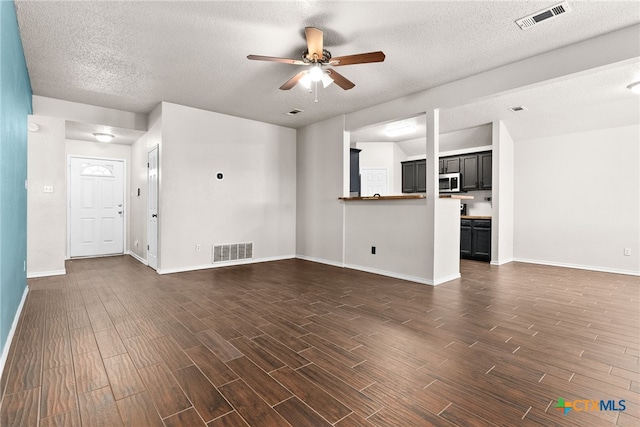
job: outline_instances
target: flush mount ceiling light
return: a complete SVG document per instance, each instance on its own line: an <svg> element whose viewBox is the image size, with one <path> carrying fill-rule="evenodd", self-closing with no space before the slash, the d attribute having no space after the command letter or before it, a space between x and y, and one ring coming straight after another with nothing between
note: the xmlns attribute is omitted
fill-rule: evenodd
<svg viewBox="0 0 640 427"><path fill-rule="evenodd" d="M385 135L390 137L394 137L406 135L411 134L416 132L416 127L411 125L409 126L405 126L399 127L389 128L385 130Z"/></svg>
<svg viewBox="0 0 640 427"><path fill-rule="evenodd" d="M114 135L105 133L93 133L94 137L100 142L106 143L111 142L111 141L114 137Z"/></svg>
<svg viewBox="0 0 640 427"><path fill-rule="evenodd" d="M627 86L628 89L637 94L640 94L640 81L636 82L635 82Z"/></svg>

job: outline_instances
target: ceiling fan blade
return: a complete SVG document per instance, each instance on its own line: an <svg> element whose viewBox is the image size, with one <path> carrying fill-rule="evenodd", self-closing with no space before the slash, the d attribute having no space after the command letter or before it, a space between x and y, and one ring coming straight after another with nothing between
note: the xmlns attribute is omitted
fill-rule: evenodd
<svg viewBox="0 0 640 427"><path fill-rule="evenodd" d="M295 86L298 82L304 75L308 71L304 70L306 71L302 71L295 75L281 86L279 89L282 90L288 90Z"/></svg>
<svg viewBox="0 0 640 427"><path fill-rule="evenodd" d="M354 87L356 85L355 84L334 70L331 69L326 71L328 74L334 82L344 90L348 90Z"/></svg>
<svg viewBox="0 0 640 427"><path fill-rule="evenodd" d="M329 63L333 66L338 66L358 64L364 63L383 62L385 58L385 54L381 51L375 51L377 52L372 52L345 56L332 58Z"/></svg>
<svg viewBox="0 0 640 427"><path fill-rule="evenodd" d="M297 65L307 65L306 63L300 60L267 56L255 55L249 55L246 57L250 60L256 60L272 62L285 63Z"/></svg>
<svg viewBox="0 0 640 427"><path fill-rule="evenodd" d="M314 27L305 27L305 34L307 42L308 51L307 58L313 61L314 57L314 53L316 55L315 59L323 59L323 31Z"/></svg>

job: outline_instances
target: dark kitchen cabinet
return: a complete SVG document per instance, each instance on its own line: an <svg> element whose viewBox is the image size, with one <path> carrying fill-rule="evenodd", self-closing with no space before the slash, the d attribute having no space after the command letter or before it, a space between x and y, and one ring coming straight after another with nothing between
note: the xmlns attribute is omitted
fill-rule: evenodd
<svg viewBox="0 0 640 427"><path fill-rule="evenodd" d="M413 193L426 192L426 159L418 160L401 162L402 168L402 193Z"/></svg>
<svg viewBox="0 0 640 427"><path fill-rule="evenodd" d="M492 151L487 152L473 153L464 155L456 156L443 157L439 159L439 174L450 173L461 173L461 191L487 190L492 188Z"/></svg>
<svg viewBox="0 0 640 427"><path fill-rule="evenodd" d="M461 172L460 157L454 156L456 157L446 157L441 159L442 163L442 173L457 173Z"/></svg>
<svg viewBox="0 0 640 427"><path fill-rule="evenodd" d="M490 261L491 257L491 219L461 219L460 246L460 254L461 258L474 259L484 261Z"/></svg>
<svg viewBox="0 0 640 427"><path fill-rule="evenodd" d="M492 152L486 152L478 154L478 163L479 169L478 173L479 181L479 189L492 189Z"/></svg>
<svg viewBox="0 0 640 427"><path fill-rule="evenodd" d="M360 149L350 148L350 196L360 196L360 184L359 157Z"/></svg>

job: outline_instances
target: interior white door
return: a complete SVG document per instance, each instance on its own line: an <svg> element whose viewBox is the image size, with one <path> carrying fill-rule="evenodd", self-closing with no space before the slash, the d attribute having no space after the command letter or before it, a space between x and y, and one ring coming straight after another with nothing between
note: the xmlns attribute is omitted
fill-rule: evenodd
<svg viewBox="0 0 640 427"><path fill-rule="evenodd" d="M124 162L117 160L105 160L88 158L70 157L69 227L69 257L112 255L124 253Z"/></svg>
<svg viewBox="0 0 640 427"><path fill-rule="evenodd" d="M379 168L363 168L361 171L361 196L366 197L376 194L383 196L388 194L387 169Z"/></svg>
<svg viewBox="0 0 640 427"><path fill-rule="evenodd" d="M150 267L157 270L158 266L158 149L157 147L148 152L148 225L147 240L148 244L147 249L147 262Z"/></svg>

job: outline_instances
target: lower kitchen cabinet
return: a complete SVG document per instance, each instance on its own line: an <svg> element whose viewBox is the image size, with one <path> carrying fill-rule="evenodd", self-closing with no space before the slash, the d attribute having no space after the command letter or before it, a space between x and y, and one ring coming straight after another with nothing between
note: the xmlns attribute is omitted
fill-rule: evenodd
<svg viewBox="0 0 640 427"><path fill-rule="evenodd" d="M472 259L486 261L490 261L491 257L491 219L461 219L460 246L460 254L461 258Z"/></svg>

